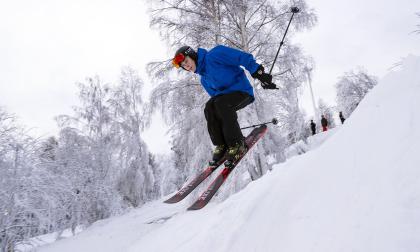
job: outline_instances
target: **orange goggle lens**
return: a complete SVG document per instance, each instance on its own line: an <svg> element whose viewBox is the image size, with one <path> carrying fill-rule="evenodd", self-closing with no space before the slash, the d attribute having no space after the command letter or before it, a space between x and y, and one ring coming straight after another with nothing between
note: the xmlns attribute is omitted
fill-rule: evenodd
<svg viewBox="0 0 420 252"><path fill-rule="evenodd" d="M181 64L185 59L185 58L184 54L180 53L181 54L178 54L173 58L172 63L176 68L178 68L182 65Z"/></svg>

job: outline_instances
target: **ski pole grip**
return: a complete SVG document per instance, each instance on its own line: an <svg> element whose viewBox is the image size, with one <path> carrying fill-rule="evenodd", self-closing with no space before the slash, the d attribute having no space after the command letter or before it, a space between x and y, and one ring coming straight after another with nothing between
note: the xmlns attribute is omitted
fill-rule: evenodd
<svg viewBox="0 0 420 252"><path fill-rule="evenodd" d="M259 124L253 125L247 127L239 128L242 129L255 128L255 127L264 125L272 123L272 124L276 125L278 124L278 120L275 118L274 118L269 122L267 122Z"/></svg>
<svg viewBox="0 0 420 252"><path fill-rule="evenodd" d="M300 9L297 7L291 7L291 9L290 9L292 13L296 13L300 12Z"/></svg>

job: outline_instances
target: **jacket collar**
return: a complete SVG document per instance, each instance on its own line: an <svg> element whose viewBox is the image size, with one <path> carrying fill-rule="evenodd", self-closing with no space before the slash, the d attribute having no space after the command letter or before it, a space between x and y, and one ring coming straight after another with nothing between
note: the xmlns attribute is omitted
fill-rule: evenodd
<svg viewBox="0 0 420 252"><path fill-rule="evenodd" d="M195 73L199 74L201 75L205 73L205 58L207 54L207 50L206 50L202 48L198 48L197 51L197 64Z"/></svg>

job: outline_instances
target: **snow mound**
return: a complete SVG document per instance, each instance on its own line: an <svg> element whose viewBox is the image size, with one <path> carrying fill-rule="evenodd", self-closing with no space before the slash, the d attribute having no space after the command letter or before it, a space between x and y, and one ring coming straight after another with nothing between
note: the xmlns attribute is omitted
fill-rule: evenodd
<svg viewBox="0 0 420 252"><path fill-rule="evenodd" d="M279 251L296 252L309 251L313 252L378 251L384 252L406 251L420 251L420 120L416 113L420 107L420 57L409 56L403 60L401 69L390 73L369 93L346 123L318 148L276 166L273 172L248 185L245 189L219 204L211 203L201 211L184 211L188 207L184 202L174 205L168 205L158 202L151 203L126 215L97 223L87 230L73 237L43 247L39 251L163 251L242 251Z"/></svg>
<svg viewBox="0 0 420 252"><path fill-rule="evenodd" d="M288 147L285 151L285 155L287 159L289 159L294 156L301 155L320 146L321 145L338 130L339 125L338 127L329 130L325 132L320 132L315 135L311 136L305 141L301 140L294 144Z"/></svg>

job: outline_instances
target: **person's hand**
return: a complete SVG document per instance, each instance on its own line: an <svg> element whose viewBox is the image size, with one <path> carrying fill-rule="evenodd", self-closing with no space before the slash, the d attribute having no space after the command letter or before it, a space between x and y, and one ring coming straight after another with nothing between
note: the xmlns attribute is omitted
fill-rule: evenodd
<svg viewBox="0 0 420 252"><path fill-rule="evenodd" d="M272 82L272 75L264 72L264 67L261 65L260 65L257 70L256 72L251 75L252 77L257 79L261 81L261 86L265 89L277 89L276 85L273 83Z"/></svg>

